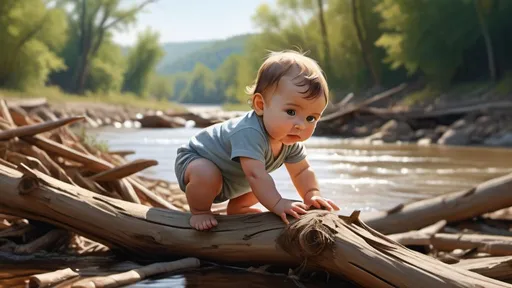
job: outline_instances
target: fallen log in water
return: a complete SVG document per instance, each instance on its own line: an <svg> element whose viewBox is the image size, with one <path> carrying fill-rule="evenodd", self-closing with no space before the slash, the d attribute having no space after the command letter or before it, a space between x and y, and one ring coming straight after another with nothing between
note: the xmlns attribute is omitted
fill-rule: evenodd
<svg viewBox="0 0 512 288"><path fill-rule="evenodd" d="M154 208L109 198L57 180L37 171L24 167L24 173L0 165L0 187L4 192L0 194L0 212L43 221L78 232L98 241L142 257L160 258L165 257L195 257L226 262L239 262L293 264L305 263L309 266L319 267L333 274L346 277L366 287L417 287L418 282L427 287L512 287L508 284L491 279L469 271L450 266L423 254L409 250L365 225L354 212L349 218L324 211L312 211L286 228L279 218L270 213L236 216L219 216L219 225L211 232L199 232L188 227L188 213Z"/></svg>
<svg viewBox="0 0 512 288"><path fill-rule="evenodd" d="M401 204L387 212L383 212L371 215L364 219L368 225L384 234L388 234L404 232L419 229L439 221L444 220L450 222L468 219L485 213L494 211L512 206L512 173L504 176L490 180L480 184L473 188L458 192L452 193L407 204Z"/></svg>

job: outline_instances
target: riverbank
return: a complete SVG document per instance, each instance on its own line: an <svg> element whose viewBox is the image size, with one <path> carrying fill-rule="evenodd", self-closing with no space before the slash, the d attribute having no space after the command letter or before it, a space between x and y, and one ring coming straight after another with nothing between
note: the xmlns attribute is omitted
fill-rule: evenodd
<svg viewBox="0 0 512 288"><path fill-rule="evenodd" d="M449 145L503 147L512 147L512 103L510 95L494 86L471 87L464 90L458 88L435 97L435 92L407 85L402 85L369 97L355 100L349 95L339 102L330 104L324 116L318 124L315 135L346 138L361 143L379 144L384 143L416 143L420 145ZM42 121L73 116L86 116L86 122L74 124L89 128L96 128L104 126L113 126L117 128L154 128L205 127L240 115L245 112L232 108L240 106L220 106L216 109L193 109L187 110L186 106L174 103L145 101L140 99L127 99L125 103L119 97L104 101L94 98L69 97L65 95L43 98L21 97L11 93L7 99L8 106L20 108L31 115L35 115ZM0 96L4 96L6 91L0 91Z"/></svg>
<svg viewBox="0 0 512 288"><path fill-rule="evenodd" d="M324 135L354 139L359 142L376 144L385 143L416 143L420 145L428 145L433 144L448 145L502 147L512 147L512 94L502 93L494 87L483 87L459 96L448 93L443 94L438 97L427 98L423 103L416 103L409 101L421 92L407 91L407 84L383 92L358 103L351 103L344 100L329 107L330 111L322 118L317 127L316 135Z"/></svg>

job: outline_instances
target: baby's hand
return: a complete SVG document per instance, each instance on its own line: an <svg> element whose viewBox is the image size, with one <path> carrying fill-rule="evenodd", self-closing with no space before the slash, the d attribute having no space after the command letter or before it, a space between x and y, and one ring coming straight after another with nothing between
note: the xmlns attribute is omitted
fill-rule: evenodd
<svg viewBox="0 0 512 288"><path fill-rule="evenodd" d="M324 198L320 196L315 193L309 193L305 195L304 199L304 203L308 208L308 209L312 206L316 208L320 209L323 207L330 211L336 210L340 210L339 208L332 200Z"/></svg>
<svg viewBox="0 0 512 288"><path fill-rule="evenodd" d="M287 219L287 214L288 214L296 218L300 218L299 214L306 214L307 212L307 206L303 203L286 199L282 198L281 198L272 210L276 214L281 217L282 221L289 225L289 221Z"/></svg>

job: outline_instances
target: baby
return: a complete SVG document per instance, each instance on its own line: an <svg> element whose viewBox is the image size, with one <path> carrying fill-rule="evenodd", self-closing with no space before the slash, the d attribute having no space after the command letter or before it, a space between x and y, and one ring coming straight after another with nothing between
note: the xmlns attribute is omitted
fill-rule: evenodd
<svg viewBox="0 0 512 288"><path fill-rule="evenodd" d="M320 68L314 60L296 52L290 51L272 52L260 67L254 85L246 90L251 96L252 110L243 116L210 126L202 130L177 151L175 170L180 187L185 192L191 212L190 225L197 230L207 230L219 224L211 211L212 204L229 200L227 207L227 214L237 214L258 213L262 211L252 207L259 202L270 211L279 216L288 225L287 214L297 218L311 207L339 210L335 203L321 196L315 175L306 158L306 151L303 142L311 137L328 101L328 86ZM269 173L280 167L284 163L294 185L304 202L282 198L278 192L274 182Z"/></svg>

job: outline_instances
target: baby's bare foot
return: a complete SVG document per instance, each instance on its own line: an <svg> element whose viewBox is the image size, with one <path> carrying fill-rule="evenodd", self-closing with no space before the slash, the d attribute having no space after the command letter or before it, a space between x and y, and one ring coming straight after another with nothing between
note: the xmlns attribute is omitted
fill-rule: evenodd
<svg viewBox="0 0 512 288"><path fill-rule="evenodd" d="M189 222L191 226L197 230L201 231L204 230L208 230L212 228L218 224L218 223L213 214L211 213L207 213L203 214L196 214L192 215Z"/></svg>

